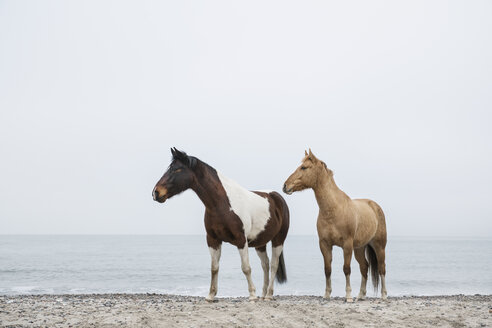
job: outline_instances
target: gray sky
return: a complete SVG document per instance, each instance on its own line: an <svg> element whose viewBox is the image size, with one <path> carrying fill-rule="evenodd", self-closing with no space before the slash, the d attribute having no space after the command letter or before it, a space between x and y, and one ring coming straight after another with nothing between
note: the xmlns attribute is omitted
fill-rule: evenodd
<svg viewBox="0 0 492 328"><path fill-rule="evenodd" d="M282 184L299 163L307 146L334 171L337 184L350 196L376 200L386 213L389 236L492 236L492 59L492 3L488 1L412 1L131 1L0 1L0 234L75 234L204 234L202 202L189 190L162 205L153 201L150 193L170 162L170 147L175 146L201 159L249 189L281 189ZM291 211L291 234L315 234L318 209L312 190L285 196Z"/></svg>

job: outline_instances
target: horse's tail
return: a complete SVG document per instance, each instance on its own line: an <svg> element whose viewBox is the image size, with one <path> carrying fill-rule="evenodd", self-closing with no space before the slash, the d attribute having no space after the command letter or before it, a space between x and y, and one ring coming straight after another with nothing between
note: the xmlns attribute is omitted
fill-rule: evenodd
<svg viewBox="0 0 492 328"><path fill-rule="evenodd" d="M372 246L367 244L366 249L366 256L368 261L370 274L372 278L372 282L375 289L376 290L378 290L379 282L378 262L376 254Z"/></svg>
<svg viewBox="0 0 492 328"><path fill-rule="evenodd" d="M284 259L283 254L283 250L279 257L279 262L276 274L276 278L277 282L281 284L287 282L287 277Z"/></svg>

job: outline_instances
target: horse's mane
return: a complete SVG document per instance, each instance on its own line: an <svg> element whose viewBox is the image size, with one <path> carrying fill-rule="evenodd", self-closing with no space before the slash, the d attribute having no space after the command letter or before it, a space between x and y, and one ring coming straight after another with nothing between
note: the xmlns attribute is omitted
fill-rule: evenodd
<svg viewBox="0 0 492 328"><path fill-rule="evenodd" d="M199 159L193 156L188 156L189 160L189 166L192 170L197 164L198 160Z"/></svg>
<svg viewBox="0 0 492 328"><path fill-rule="evenodd" d="M329 169L324 161L319 160L322 164L326 171L330 176L333 176L333 171Z"/></svg>

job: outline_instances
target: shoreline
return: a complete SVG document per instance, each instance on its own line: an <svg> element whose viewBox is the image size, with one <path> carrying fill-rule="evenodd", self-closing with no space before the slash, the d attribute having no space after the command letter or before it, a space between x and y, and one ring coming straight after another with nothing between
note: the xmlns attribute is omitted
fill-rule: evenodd
<svg viewBox="0 0 492 328"><path fill-rule="evenodd" d="M205 300L205 296L188 295L180 294L154 293L130 293L124 292L122 293L70 293L52 294L48 293L44 294L0 294L0 303L4 298L43 297L96 297L94 298L103 297L153 297L176 298L200 299ZM467 298L480 297L492 297L492 294L457 294L425 295L416 295L408 294L410 295L392 296L388 296L388 298L394 300L412 298L458 298L463 297ZM317 299L315 298L323 299L323 297L319 295L304 295L274 295L275 300L279 299L300 298ZM218 296L214 302L215 304L219 300L248 300L248 296ZM341 296L334 296L329 299L332 300L344 300L345 298ZM371 296L366 299L376 300L380 298L379 296ZM356 296L353 296L355 301Z"/></svg>
<svg viewBox="0 0 492 328"><path fill-rule="evenodd" d="M250 303L246 297L219 297L216 302L210 303L206 302L204 297L148 293L150 294L90 294L0 295L0 327L136 327L140 326L159 327L333 327L370 327L375 326L408 327L418 327L434 325L444 327L492 327L492 295L461 295L388 297L388 301L383 301L378 298L370 298L352 303L346 303L343 297L334 297L330 300L325 300L320 296L276 296L273 301L258 300Z"/></svg>

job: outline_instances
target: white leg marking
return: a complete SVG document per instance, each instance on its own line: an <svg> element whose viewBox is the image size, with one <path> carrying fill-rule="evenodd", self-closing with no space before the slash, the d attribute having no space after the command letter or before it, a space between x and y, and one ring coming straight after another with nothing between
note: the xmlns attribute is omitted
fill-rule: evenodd
<svg viewBox="0 0 492 328"><path fill-rule="evenodd" d="M241 268L247 279L248 284L249 298L252 301L257 299L256 295L256 291L251 275L251 269L249 261L248 248L248 246L247 241L242 249L238 249L240 254L241 260Z"/></svg>
<svg viewBox="0 0 492 328"><path fill-rule="evenodd" d="M351 296L351 291L352 291L350 283L350 275L346 275L346 301L349 302L353 302L353 300Z"/></svg>
<svg viewBox="0 0 492 328"><path fill-rule="evenodd" d="M265 297L267 293L267 289L269 284L269 259L266 251L262 252L257 250L257 253L261 261L262 268L264 273L264 279L262 293L262 298L266 298Z"/></svg>
<svg viewBox="0 0 492 328"><path fill-rule="evenodd" d="M274 286L275 277L278 269L279 262L279 258L283 250L283 245L279 245L281 246L273 247L272 245L271 273L270 280L268 287L267 294L265 298L266 299L271 299L273 298Z"/></svg>
<svg viewBox="0 0 492 328"><path fill-rule="evenodd" d="M331 285L331 277L326 279L326 285L324 298L328 300L330 299L332 290Z"/></svg>
<svg viewBox="0 0 492 328"><path fill-rule="evenodd" d="M357 298L359 300L364 300L366 296L366 291L367 279L362 276L361 279L361 283L360 290L359 294Z"/></svg>
<svg viewBox="0 0 492 328"><path fill-rule="evenodd" d="M387 298L387 293L385 281L385 275L380 275L381 279L382 291L381 289L382 294L381 298L384 300L388 299Z"/></svg>
<svg viewBox="0 0 492 328"><path fill-rule="evenodd" d="M220 246L216 249L209 247L209 251L211 255L211 282L209 294L206 298L207 301L213 301L215 296L216 296L218 288L218 279L219 263L221 255L221 245L218 245Z"/></svg>

